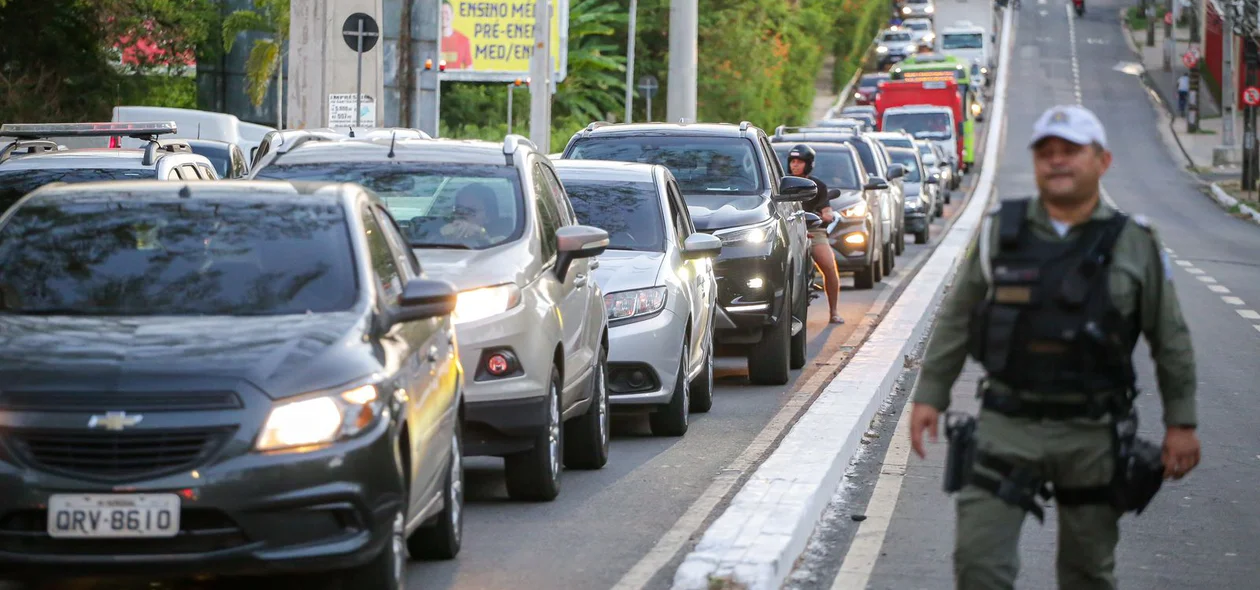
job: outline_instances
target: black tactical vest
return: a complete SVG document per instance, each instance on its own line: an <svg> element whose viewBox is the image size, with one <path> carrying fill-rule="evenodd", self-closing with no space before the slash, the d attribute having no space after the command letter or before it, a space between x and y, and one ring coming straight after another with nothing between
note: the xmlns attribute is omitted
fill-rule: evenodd
<svg viewBox="0 0 1260 590"><path fill-rule="evenodd" d="M1004 201L999 216L999 245L992 259L992 280L988 297L973 309L967 347L971 356L984 365L990 376L1016 389L1047 394L1073 392L1127 391L1135 385L1129 360L1136 338L1136 328L1123 320L1111 301L1108 274L1111 251L1128 218L1118 212L1112 219L1087 221L1079 238L1071 241L1042 240L1026 225L1025 216L1029 200Z"/></svg>

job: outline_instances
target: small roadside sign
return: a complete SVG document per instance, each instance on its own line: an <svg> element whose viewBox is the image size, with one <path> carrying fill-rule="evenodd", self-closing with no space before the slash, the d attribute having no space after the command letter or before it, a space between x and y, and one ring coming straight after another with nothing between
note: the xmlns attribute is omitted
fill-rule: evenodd
<svg viewBox="0 0 1260 590"><path fill-rule="evenodd" d="M1195 52L1189 51L1182 55L1184 65L1188 68L1193 68L1197 66L1198 60L1198 56Z"/></svg>
<svg viewBox="0 0 1260 590"><path fill-rule="evenodd" d="M328 94L328 127L376 127L377 116L375 100L369 94L357 95L353 93Z"/></svg>
<svg viewBox="0 0 1260 590"><path fill-rule="evenodd" d="M1257 106L1260 102L1260 87L1251 86L1246 88L1243 93L1243 100L1246 105L1251 106Z"/></svg>

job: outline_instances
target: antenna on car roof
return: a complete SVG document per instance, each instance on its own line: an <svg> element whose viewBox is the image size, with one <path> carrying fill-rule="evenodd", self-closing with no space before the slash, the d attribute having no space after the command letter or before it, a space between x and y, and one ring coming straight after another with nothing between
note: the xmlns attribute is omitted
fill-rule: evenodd
<svg viewBox="0 0 1260 590"><path fill-rule="evenodd" d="M397 133L395 132L391 134L391 141L390 150L386 156L390 158L395 158L395 146Z"/></svg>
<svg viewBox="0 0 1260 590"><path fill-rule="evenodd" d="M197 139L200 139L201 125L201 123L198 123Z"/></svg>

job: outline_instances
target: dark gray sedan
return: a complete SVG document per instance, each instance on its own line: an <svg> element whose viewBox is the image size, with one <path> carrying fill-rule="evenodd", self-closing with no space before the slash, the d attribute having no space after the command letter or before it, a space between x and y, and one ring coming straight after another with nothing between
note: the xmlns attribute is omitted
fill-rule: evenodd
<svg viewBox="0 0 1260 590"><path fill-rule="evenodd" d="M0 575L44 580L61 574L158 578L203 575L332 573L348 588L403 589L406 556L453 558L461 548L463 487L460 428L463 380L450 316L457 297L451 284L427 279L383 206L358 185L244 181L237 183L114 182L46 186L26 196L0 218L0 451Z"/></svg>

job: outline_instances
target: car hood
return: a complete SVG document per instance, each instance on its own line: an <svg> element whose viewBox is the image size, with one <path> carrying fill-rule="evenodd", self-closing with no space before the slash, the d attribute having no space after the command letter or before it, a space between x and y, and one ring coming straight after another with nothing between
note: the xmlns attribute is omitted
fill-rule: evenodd
<svg viewBox="0 0 1260 590"><path fill-rule="evenodd" d="M922 192L922 184L919 182L912 182L906 181L903 186L903 190L904 194L907 198L916 197Z"/></svg>
<svg viewBox="0 0 1260 590"><path fill-rule="evenodd" d="M449 281L462 291L512 282L522 286L527 282L524 277L530 265L520 262L529 259L527 248L528 242L523 240L518 242L484 250L446 249L413 249L425 274L430 278Z"/></svg>
<svg viewBox="0 0 1260 590"><path fill-rule="evenodd" d="M157 387L177 391L199 388L230 389L243 379L274 399L339 386L377 370L370 351L361 339L366 319L357 311L346 312L279 316L213 317L150 317L0 316L0 381L9 390L116 392ZM355 347L364 347L363 354L347 353Z"/></svg>
<svg viewBox="0 0 1260 590"><path fill-rule="evenodd" d="M765 197L754 195L733 195L685 194L684 197L693 223L697 230L706 231L748 225L768 220L771 216L771 200Z"/></svg>
<svg viewBox="0 0 1260 590"><path fill-rule="evenodd" d="M592 273L604 294L645 288L656 286L660 269L665 257L664 253L656 252L644 252L621 250L607 250L598 257L599 267Z"/></svg>
<svg viewBox="0 0 1260 590"><path fill-rule="evenodd" d="M829 203L832 209L837 212L855 204L864 199L864 195L863 191L857 190L843 190L839 196L830 200Z"/></svg>

